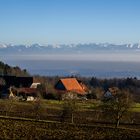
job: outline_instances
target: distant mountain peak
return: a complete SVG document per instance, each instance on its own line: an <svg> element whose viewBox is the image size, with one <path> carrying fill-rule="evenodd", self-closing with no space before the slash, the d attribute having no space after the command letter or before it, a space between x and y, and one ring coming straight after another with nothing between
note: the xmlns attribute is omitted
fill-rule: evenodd
<svg viewBox="0 0 140 140"><path fill-rule="evenodd" d="M93 53L97 51L97 52L114 51L120 52L123 51L136 51L140 50L140 45L139 43L131 44L120 44L104 43L94 43L80 44L82 43L76 44L65 44L47 45L41 45L37 43L30 45L13 45L9 44L9 45L4 44L0 44L0 54L35 54L76 54Z"/></svg>
<svg viewBox="0 0 140 140"><path fill-rule="evenodd" d="M0 48L7 48L7 45L5 44L0 44Z"/></svg>

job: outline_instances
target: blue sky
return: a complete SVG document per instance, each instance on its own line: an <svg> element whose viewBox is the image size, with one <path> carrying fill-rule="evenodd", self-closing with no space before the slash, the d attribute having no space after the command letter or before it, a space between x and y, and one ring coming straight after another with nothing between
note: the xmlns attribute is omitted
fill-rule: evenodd
<svg viewBox="0 0 140 140"><path fill-rule="evenodd" d="M64 44L75 43L102 43L106 42L119 44L122 43L135 43L140 42L140 0L0 0L0 43L25 44L39 43L42 44L59 44L66 43Z"/></svg>

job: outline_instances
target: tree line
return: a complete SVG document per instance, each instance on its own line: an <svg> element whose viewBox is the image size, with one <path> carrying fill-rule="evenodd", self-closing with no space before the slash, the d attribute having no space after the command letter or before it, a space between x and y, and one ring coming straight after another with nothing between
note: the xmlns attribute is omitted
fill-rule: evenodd
<svg viewBox="0 0 140 140"><path fill-rule="evenodd" d="M21 76L27 76L31 75L28 73L26 69L23 69L23 71L20 67L16 66L15 67L9 66L9 65L4 63L0 61L0 75L8 75Z"/></svg>
<svg viewBox="0 0 140 140"><path fill-rule="evenodd" d="M100 100L103 95L108 89L109 88L113 87L117 87L118 89L123 90L129 91L132 96L133 94L134 101L139 102L140 100L140 79L136 78L136 77L118 78L106 79L102 79L94 77L75 77L76 78L80 81L81 81L87 86L91 93L87 95L89 99L98 99ZM57 98L57 94L54 88L55 85L61 77L57 76L41 76L37 75L33 78L37 80L35 81L41 81L39 82L43 83L40 89L45 92L42 92L42 96L43 98L47 98L48 96L49 94L49 97ZM75 76L68 76L70 77L74 77ZM46 96L47 94L47 97Z"/></svg>

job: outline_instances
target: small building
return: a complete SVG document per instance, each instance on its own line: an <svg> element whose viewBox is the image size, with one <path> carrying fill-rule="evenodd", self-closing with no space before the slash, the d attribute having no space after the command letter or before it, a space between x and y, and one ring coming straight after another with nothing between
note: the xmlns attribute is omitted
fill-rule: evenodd
<svg viewBox="0 0 140 140"><path fill-rule="evenodd" d="M4 80L6 84L6 87L9 88L10 86L14 86L19 88L20 87L30 87L33 82L33 77L20 77L16 76L4 75L0 75L0 78Z"/></svg>
<svg viewBox="0 0 140 140"><path fill-rule="evenodd" d="M37 89L39 85L40 87L41 83L32 83L33 84L29 87L31 88L33 88Z"/></svg>
<svg viewBox="0 0 140 140"><path fill-rule="evenodd" d="M37 89L33 88L17 88L13 87L15 88L11 87L9 89L9 98L12 99L18 100L29 101L33 101L37 99L38 94L37 93Z"/></svg>
<svg viewBox="0 0 140 140"><path fill-rule="evenodd" d="M81 85L77 80L76 78L62 78L64 79L60 79L55 86L55 89L59 92L57 93L62 93L62 98L78 98L82 97L86 95L85 86L81 86Z"/></svg>
<svg viewBox="0 0 140 140"><path fill-rule="evenodd" d="M118 93L119 89L118 87L110 87L112 88L108 88L108 89L104 94L104 98L107 99L113 98L117 93Z"/></svg>
<svg viewBox="0 0 140 140"><path fill-rule="evenodd" d="M11 94L11 87L13 87L17 89L20 88L24 88L22 87L27 88L28 88L32 85L33 81L33 77L22 77L7 75L0 75L0 98L5 98L3 99L8 98L9 98L9 94L11 98L13 96L15 96Z"/></svg>
<svg viewBox="0 0 140 140"><path fill-rule="evenodd" d="M28 101L32 101L36 99L37 97L37 89L33 88L20 88L18 89L17 90L17 96L22 98L24 100Z"/></svg>

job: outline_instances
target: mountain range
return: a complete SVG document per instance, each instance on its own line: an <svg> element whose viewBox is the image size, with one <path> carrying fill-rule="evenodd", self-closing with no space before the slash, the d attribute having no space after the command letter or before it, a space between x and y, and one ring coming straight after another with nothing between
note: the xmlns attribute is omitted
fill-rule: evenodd
<svg viewBox="0 0 140 140"><path fill-rule="evenodd" d="M0 44L0 54L35 54L72 54L83 54L87 53L102 52L118 52L122 51L126 52L133 51L140 51L140 45L139 43L131 44L119 44L121 45L106 43L99 43L101 44L94 43L90 43L88 44L71 44L67 45L63 44L59 45L41 45L37 44L27 45L13 45L9 44L9 45L4 44Z"/></svg>

